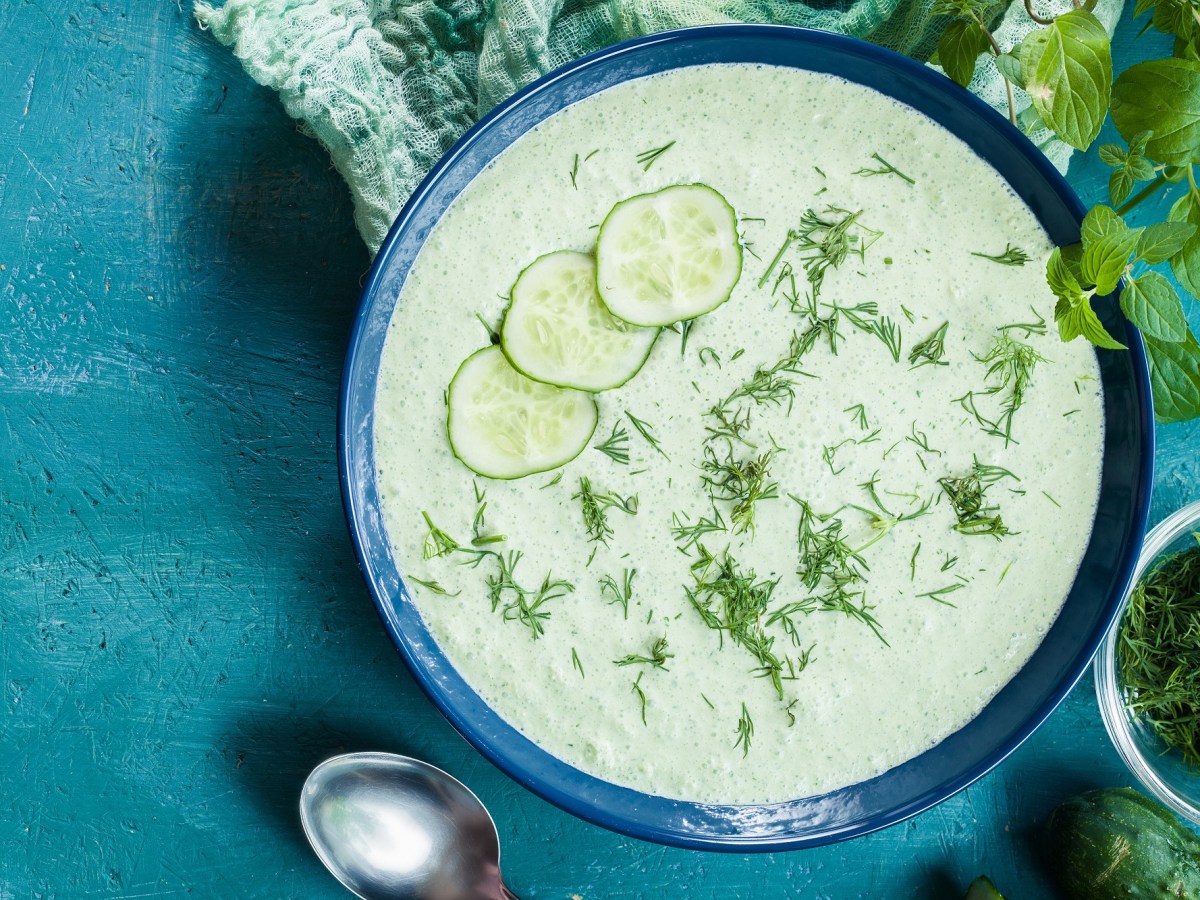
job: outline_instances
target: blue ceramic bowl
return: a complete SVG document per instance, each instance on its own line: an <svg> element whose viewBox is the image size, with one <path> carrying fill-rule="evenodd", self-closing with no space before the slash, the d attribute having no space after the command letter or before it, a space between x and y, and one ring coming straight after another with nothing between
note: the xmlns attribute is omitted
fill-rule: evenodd
<svg viewBox="0 0 1200 900"><path fill-rule="evenodd" d="M665 799L610 784L559 761L528 740L490 709L452 668L423 623L397 571L380 513L373 453L373 409L379 359L396 298L425 239L447 207L480 170L517 138L567 105L620 82L679 67L736 62L778 65L834 74L880 91L921 111L964 140L1007 179L1059 245L1077 241L1084 208L1064 180L1031 143L990 108L934 70L870 44L838 35L788 27L725 25L682 30L631 41L597 53L542 78L490 113L453 146L412 196L384 242L365 287L346 362L340 413L340 464L345 506L364 574L384 623L415 677L456 729L506 773L549 801L587 820L639 838L686 847L734 851L795 849L845 839L896 823L949 797L995 767L1045 720L1080 678L1115 615L1139 554L1152 480L1153 428L1147 365L1140 337L1117 312L1112 297L1098 303L1105 326L1131 349L1127 352L1100 351L1106 421L1103 474L1096 524L1077 579L1057 621L1028 663L974 720L930 750L874 779L826 794L770 805L720 806Z"/></svg>

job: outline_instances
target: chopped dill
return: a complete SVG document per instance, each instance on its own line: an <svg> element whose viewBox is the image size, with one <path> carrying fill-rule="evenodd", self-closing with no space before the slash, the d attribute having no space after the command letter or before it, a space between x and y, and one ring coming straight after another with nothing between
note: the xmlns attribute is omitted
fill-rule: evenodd
<svg viewBox="0 0 1200 900"><path fill-rule="evenodd" d="M686 552L690 548L701 538L708 534L728 531L728 527L718 511L714 510L712 518L701 517L697 523L693 524L687 521L686 515L678 513L673 513L672 518L673 526L671 532L674 539L679 545L679 549Z"/></svg>
<svg viewBox="0 0 1200 900"><path fill-rule="evenodd" d="M915 576L916 562L922 546L921 542L918 542L914 550L910 559L910 581L915 581Z"/></svg>
<svg viewBox="0 0 1200 900"><path fill-rule="evenodd" d="M930 337L914 346L907 357L912 369L918 368L925 365L948 365L949 363L943 359L944 353L944 341L948 326L948 321L943 323Z"/></svg>
<svg viewBox="0 0 1200 900"><path fill-rule="evenodd" d="M643 151L636 156L637 163L642 166L643 173L648 171L660 157L675 145L677 141L673 140L663 146Z"/></svg>
<svg viewBox="0 0 1200 900"><path fill-rule="evenodd" d="M865 409L864 404L860 403L846 408L842 411L852 413L852 419L857 422L861 430L865 431L869 430L869 425Z"/></svg>
<svg viewBox="0 0 1200 900"><path fill-rule="evenodd" d="M614 462L624 465L628 465L630 461L629 450L629 434L619 423L615 423L609 437L601 444L594 444L593 448L610 457Z"/></svg>
<svg viewBox="0 0 1200 900"><path fill-rule="evenodd" d="M652 448L666 459L670 459L662 449L654 433L653 427L647 422L638 418L631 412L626 409L626 414L635 428L644 439L650 444Z"/></svg>
<svg viewBox="0 0 1200 900"><path fill-rule="evenodd" d="M433 592L440 595L450 597L456 597L461 594L461 590L453 592L449 591L436 580L425 580L409 575L408 579L427 588Z"/></svg>
<svg viewBox="0 0 1200 900"><path fill-rule="evenodd" d="M550 481L540 487L539 490L543 490L556 485L560 483L564 473L560 470Z"/></svg>
<svg viewBox="0 0 1200 900"><path fill-rule="evenodd" d="M618 583L611 575L605 575L599 581L602 595L606 595L611 598L608 602L614 605L621 605L623 612L623 619L628 619L629 604L633 594L633 580L638 570L626 568L623 574L622 583Z"/></svg>
<svg viewBox="0 0 1200 900"><path fill-rule="evenodd" d="M1190 769L1200 768L1200 669L1200 647L1196 640L1196 623L1200 613L1200 544L1160 559L1136 584L1121 623L1117 649L1117 664L1124 703L1138 720L1151 728L1168 747L1179 752ZM1200 536L1193 531L1193 537L1200 543Z"/></svg>
<svg viewBox="0 0 1200 900"><path fill-rule="evenodd" d="M620 667L632 665L648 665L665 671L669 671L666 666L666 662L675 656L668 651L668 639L664 636L655 640L650 649L648 655L634 654L628 654L620 659L613 661L615 665Z"/></svg>
<svg viewBox="0 0 1200 900"><path fill-rule="evenodd" d="M859 220L863 210L853 212L831 206L818 213L810 208L803 213L798 227L789 231L782 244L758 283L760 288L766 285L788 251L794 247L800 258L809 283L819 290L828 267L837 267L852 253L864 259L866 251L883 233L865 227Z"/></svg>
<svg viewBox="0 0 1200 900"><path fill-rule="evenodd" d="M1008 470L1001 467L982 464L975 458L972 470L968 475L956 478L944 477L938 481L949 501L957 519L955 530L965 535L989 535L999 538L1013 533L1004 525L998 506L989 503L986 496L988 487L1005 478L1020 479Z"/></svg>
<svg viewBox="0 0 1200 900"><path fill-rule="evenodd" d="M713 502L722 501L731 503L730 523L734 533L754 531L756 504L764 500L775 499L778 495L778 483L769 479L769 470L777 451L773 449L753 458L740 460L734 454L732 448L727 448L724 456L720 458L710 444L704 447L704 458L701 463L701 480Z"/></svg>
<svg viewBox="0 0 1200 900"><path fill-rule="evenodd" d="M428 530L423 547L423 559L428 560L445 556L459 549L459 543L447 533L434 524L427 512L422 511L422 516L427 524Z"/></svg>
<svg viewBox="0 0 1200 900"><path fill-rule="evenodd" d="M983 391L971 391L956 400L964 410L971 414L987 434L1003 438L1006 446L1013 441L1012 428L1014 415L1023 404L1026 392L1032 383L1032 377L1035 366L1047 360L1034 347L1011 337L1003 327L995 337L992 348L983 356L975 356L977 361L987 366L985 378L989 383ZM999 406L999 414L994 420L978 408L977 396L994 397ZM1009 328L1028 326L1005 326Z"/></svg>
<svg viewBox="0 0 1200 900"><path fill-rule="evenodd" d="M971 252L972 256L980 257L1007 266L1022 266L1032 259L1020 248L1010 244L1006 244L1006 248L1002 253L995 255L979 252Z"/></svg>
<svg viewBox="0 0 1200 900"><path fill-rule="evenodd" d="M646 716L647 700L646 694L640 685L641 680L645 672L641 670L632 685L632 690L639 697L641 719L644 726L647 724Z"/></svg>
<svg viewBox="0 0 1200 900"><path fill-rule="evenodd" d="M754 725L744 701L741 706L741 714L737 726L738 737L734 745L735 749L740 746L742 749L744 759L748 755L754 731Z"/></svg>
<svg viewBox="0 0 1200 900"><path fill-rule="evenodd" d="M582 664L575 648L572 648L571 654L572 656L572 666L580 675L582 679L586 677Z"/></svg>
<svg viewBox="0 0 1200 900"><path fill-rule="evenodd" d="M867 177L878 175L894 175L902 179L910 185L915 185L915 180L898 169L877 153L873 153L872 157L883 167L878 169L862 168L856 170L851 174Z"/></svg>
<svg viewBox="0 0 1200 900"><path fill-rule="evenodd" d="M916 595L919 598L930 598L943 605L954 607L955 604L945 599L946 595L953 593L966 587L962 582L955 582L945 587L924 593Z"/></svg>
<svg viewBox="0 0 1200 900"><path fill-rule="evenodd" d="M589 536L589 540L607 544L609 538L613 536L614 532L607 518L607 510L615 508L629 515L636 515L638 507L637 495L623 498L613 492L597 493L593 490L589 478L582 476L579 481L579 491L571 498L580 500L585 528Z"/></svg>

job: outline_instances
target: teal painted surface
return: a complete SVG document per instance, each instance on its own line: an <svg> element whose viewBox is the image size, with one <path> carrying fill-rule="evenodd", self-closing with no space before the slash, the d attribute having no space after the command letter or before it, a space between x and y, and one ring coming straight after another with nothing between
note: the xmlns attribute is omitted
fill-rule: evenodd
<svg viewBox="0 0 1200 900"><path fill-rule="evenodd" d="M465 744L420 694L383 633L355 566L337 491L334 442L337 384L348 328L367 259L352 228L350 204L322 153L174 2L0 0L0 460L0 897L344 897L304 845L294 808L299 787L310 766L337 751L380 748L420 756L451 771L478 792L498 819L508 880L526 898L685 897L954 898L978 872L988 872L1013 900L1053 897L1035 862L1036 825L1053 805L1076 789L1129 781L1100 724L1089 676L1025 747L975 786L907 823L850 843L812 851L749 857L676 851L613 835L565 815L512 783ZM1161 428L1154 516L1200 495L1200 425ZM1090 158L1076 161L1070 177L1087 202L1103 198L1105 172ZM1125 22L1120 37L1119 66L1162 45Z"/></svg>

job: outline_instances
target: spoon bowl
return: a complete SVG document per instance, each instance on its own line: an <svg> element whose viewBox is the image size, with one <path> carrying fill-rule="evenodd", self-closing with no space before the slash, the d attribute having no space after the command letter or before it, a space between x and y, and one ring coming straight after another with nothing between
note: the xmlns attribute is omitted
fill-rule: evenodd
<svg viewBox="0 0 1200 900"><path fill-rule="evenodd" d="M320 860L345 887L364 900L516 900L503 884L499 867L499 841L494 822L480 800L459 781L435 766L401 755L371 752L340 755L322 762L309 775L300 794L301 825Z"/></svg>

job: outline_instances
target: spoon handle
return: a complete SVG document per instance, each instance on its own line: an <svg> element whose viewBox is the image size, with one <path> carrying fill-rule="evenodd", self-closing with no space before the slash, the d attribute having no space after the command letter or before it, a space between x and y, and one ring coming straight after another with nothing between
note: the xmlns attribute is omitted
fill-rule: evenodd
<svg viewBox="0 0 1200 900"><path fill-rule="evenodd" d="M502 893L502 900L521 900L517 896L502 883L501 885Z"/></svg>

